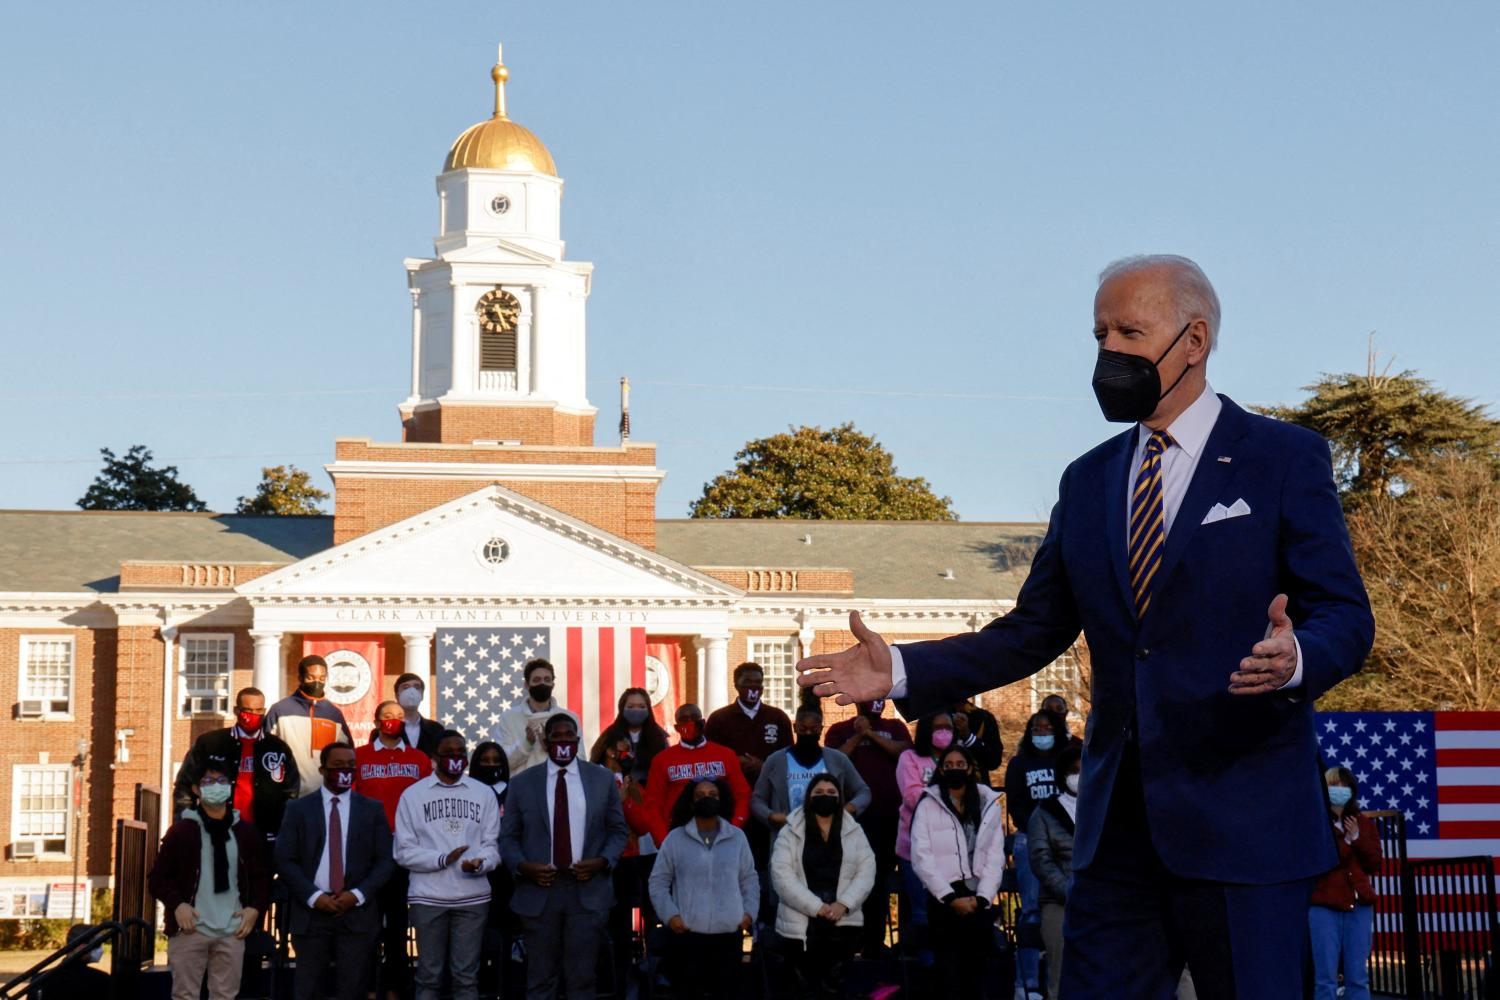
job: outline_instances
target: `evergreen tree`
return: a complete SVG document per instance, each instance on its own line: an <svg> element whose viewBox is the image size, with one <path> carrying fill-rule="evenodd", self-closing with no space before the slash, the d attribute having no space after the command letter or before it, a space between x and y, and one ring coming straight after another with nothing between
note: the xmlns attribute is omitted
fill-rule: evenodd
<svg viewBox="0 0 1500 1000"><path fill-rule="evenodd" d="M100 448L104 461L104 467L76 506L87 510L163 511L204 511L208 508L197 496L192 488L178 479L178 470L175 466L151 467L152 452L143 445L133 445L122 459L107 448Z"/></svg>

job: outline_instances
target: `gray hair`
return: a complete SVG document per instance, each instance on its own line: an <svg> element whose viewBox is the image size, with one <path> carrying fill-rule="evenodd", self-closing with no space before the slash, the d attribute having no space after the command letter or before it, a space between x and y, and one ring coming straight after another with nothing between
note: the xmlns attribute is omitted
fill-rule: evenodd
<svg viewBox="0 0 1500 1000"><path fill-rule="evenodd" d="M1210 352L1217 349L1221 315L1220 302L1212 284L1197 263L1183 256L1167 254L1144 254L1120 258L1110 263L1101 270L1098 280L1099 286L1117 277L1146 270L1165 269L1170 275L1174 299L1177 303L1179 322L1185 324L1197 319L1203 319L1207 325Z"/></svg>

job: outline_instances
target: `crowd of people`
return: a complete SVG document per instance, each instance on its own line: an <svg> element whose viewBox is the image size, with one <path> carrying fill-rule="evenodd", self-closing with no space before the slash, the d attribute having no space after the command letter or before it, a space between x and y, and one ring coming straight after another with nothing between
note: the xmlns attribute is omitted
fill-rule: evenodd
<svg viewBox="0 0 1500 1000"><path fill-rule="evenodd" d="M672 741L640 688L622 694L615 719L584 753L579 722L552 699L553 667L541 659L525 666L526 698L479 744L420 715L424 680L408 673L376 710L370 742L355 747L341 711L322 696L327 664L312 656L299 663L299 689L269 709L256 688L237 693L235 726L200 736L186 757L174 789L176 813L149 877L151 890L164 907L175 1000L228 1000L238 993L248 937L274 918L292 942L295 996L428 1000L498 995L594 997L601 984L619 994L638 962L675 997L739 996L746 935L760 943L794 996L843 997L853 958L888 958L894 940L933 995L983 996L1004 886L1016 892L1016 997L1057 997L1082 749L1060 696L1049 696L1005 759L995 717L970 702L931 712L909 729L879 701L859 704L855 716L828 728L816 699L787 714L762 700L764 672L751 662L734 670L736 701L707 717L692 703L676 709ZM1321 990L1343 961L1347 997L1360 995L1351 970L1369 950L1370 873L1379 864L1378 834L1358 812L1353 775L1333 770L1327 777L1342 867L1320 884L1309 921Z"/></svg>

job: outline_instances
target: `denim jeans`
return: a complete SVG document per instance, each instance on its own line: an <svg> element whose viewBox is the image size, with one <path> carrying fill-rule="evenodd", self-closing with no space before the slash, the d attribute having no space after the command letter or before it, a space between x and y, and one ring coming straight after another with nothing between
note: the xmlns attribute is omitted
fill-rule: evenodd
<svg viewBox="0 0 1500 1000"><path fill-rule="evenodd" d="M1038 923L1040 919L1039 897L1040 885L1030 866L1027 832L1019 831L1013 837L1014 865L1017 877L1021 906L1020 920ZM1019 948L1016 953L1016 970L1015 987L1040 992L1040 950L1033 948Z"/></svg>
<svg viewBox="0 0 1500 1000"><path fill-rule="evenodd" d="M473 905L456 907L441 907L425 904L412 904L409 909L409 920L416 934L418 950L416 1000L438 1000L444 968L450 972L452 1000L478 1000L478 974L489 903Z"/></svg>
<svg viewBox="0 0 1500 1000"><path fill-rule="evenodd" d="M918 876L911 861L904 859L899 859L903 887L907 900L910 926L902 929L902 946L904 951L918 960L919 964L926 966L932 965L933 959L928 932L928 892Z"/></svg>
<svg viewBox="0 0 1500 1000"><path fill-rule="evenodd" d="M1353 911L1340 911L1316 905L1309 907L1309 926L1315 976L1314 1000L1333 1000L1337 995L1339 964L1342 955L1344 976L1344 1000L1369 1000L1368 963L1372 945L1373 923L1373 905L1357 905Z"/></svg>

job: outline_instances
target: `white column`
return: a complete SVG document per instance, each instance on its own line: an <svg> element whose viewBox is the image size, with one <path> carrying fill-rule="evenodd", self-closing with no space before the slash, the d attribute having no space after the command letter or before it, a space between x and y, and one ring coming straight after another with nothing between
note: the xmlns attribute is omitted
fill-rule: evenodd
<svg viewBox="0 0 1500 1000"><path fill-rule="evenodd" d="M532 328L533 324L532 305L535 291L519 298L521 306L517 321L516 349L517 376L516 387L518 395L527 395L531 393L530 369L535 360L532 348Z"/></svg>
<svg viewBox="0 0 1500 1000"><path fill-rule="evenodd" d="M405 649L405 671L422 678L424 691L428 700L422 709L422 714L430 718L433 714L431 706L435 705L435 695L431 678L431 650L434 633L429 632L421 633L402 633Z"/></svg>
<svg viewBox="0 0 1500 1000"><path fill-rule="evenodd" d="M474 308L476 298L470 289L456 282L450 282L453 338L451 358L451 392L463 396L471 395L478 387L477 373L479 329L477 315Z"/></svg>
<svg viewBox="0 0 1500 1000"><path fill-rule="evenodd" d="M540 326L539 319L541 311L540 305L544 290L542 286L530 286L530 312L528 333L529 337L529 391L532 396L541 395L541 369Z"/></svg>
<svg viewBox="0 0 1500 1000"><path fill-rule="evenodd" d="M421 323L420 290L412 286L409 290L412 303L412 353L411 386L410 395L413 400L420 397L421 348Z"/></svg>
<svg viewBox="0 0 1500 1000"><path fill-rule="evenodd" d="M268 707L282 697L283 660L282 655L283 632L253 630L249 633L254 645L252 685L263 692Z"/></svg>
<svg viewBox="0 0 1500 1000"><path fill-rule="evenodd" d="M700 689L701 708L705 715L729 703L729 675L727 657L728 635L702 635L695 640L699 651Z"/></svg>

